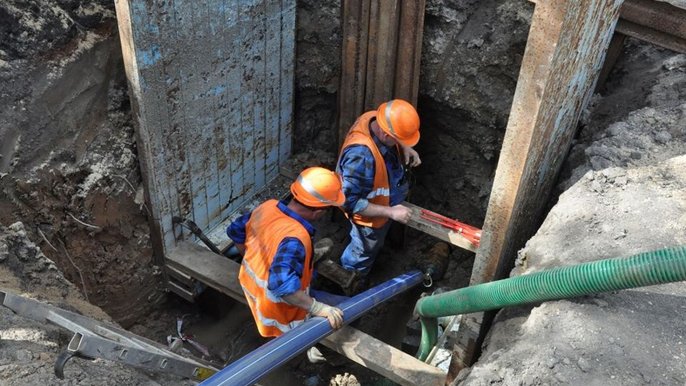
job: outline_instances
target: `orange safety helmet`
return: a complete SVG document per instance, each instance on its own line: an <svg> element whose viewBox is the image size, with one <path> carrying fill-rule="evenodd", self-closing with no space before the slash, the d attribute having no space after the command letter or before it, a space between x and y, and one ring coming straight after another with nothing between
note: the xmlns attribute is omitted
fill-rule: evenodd
<svg viewBox="0 0 686 386"><path fill-rule="evenodd" d="M418 143L420 136L419 130L420 122L418 114L415 108L407 101L400 99L394 99L380 105L377 111L377 122L382 130L406 146L413 147Z"/></svg>
<svg viewBox="0 0 686 386"><path fill-rule="evenodd" d="M291 184L290 188L291 192L297 201L307 206L313 207L342 206L345 200L344 194L342 190L342 183L340 177L332 171L321 167L311 167L302 171L295 181Z"/></svg>

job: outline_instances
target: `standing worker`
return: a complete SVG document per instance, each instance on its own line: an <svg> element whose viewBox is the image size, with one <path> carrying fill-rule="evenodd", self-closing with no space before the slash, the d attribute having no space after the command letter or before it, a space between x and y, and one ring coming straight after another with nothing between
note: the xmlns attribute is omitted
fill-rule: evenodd
<svg viewBox="0 0 686 386"><path fill-rule="evenodd" d="M309 288L313 273L313 238L315 231L310 222L319 219L330 206L340 207L345 199L341 187L341 180L334 172L320 167L304 169L291 185L292 199L288 202L269 200L261 204L251 212L240 217L228 227L227 234L243 254L243 258L239 274L239 280L260 334L264 337L276 337L301 324L309 315L325 317L333 328L340 328L343 323L343 313L340 309L311 298Z"/></svg>
<svg viewBox="0 0 686 386"><path fill-rule="evenodd" d="M377 255L383 245L385 237L391 223L389 219L405 224L410 218L411 210L401 204L407 196L409 184L406 180L404 166L417 167L421 162L418 153L412 148L418 143L420 136L419 129L420 123L417 111L408 101L395 99L380 105L377 110L364 113L358 118L349 131L342 146L337 165L337 171L343 178L343 189L346 199L343 206L351 222L350 243L341 255L341 264L346 270L356 271L362 279L362 286L366 286L366 278Z"/></svg>

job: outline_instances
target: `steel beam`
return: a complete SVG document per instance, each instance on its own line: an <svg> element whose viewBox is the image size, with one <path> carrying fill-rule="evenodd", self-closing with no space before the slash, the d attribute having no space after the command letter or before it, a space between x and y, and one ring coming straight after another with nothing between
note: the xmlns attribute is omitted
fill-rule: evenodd
<svg viewBox="0 0 686 386"><path fill-rule="evenodd" d="M620 10L620 18L633 23L651 28L682 39L686 39L686 10L674 6L666 2L650 0L626 0Z"/></svg>
<svg viewBox="0 0 686 386"><path fill-rule="evenodd" d="M620 19L616 27L616 32L681 53L686 53L686 10L662 1L644 0L626 0L620 9ZM537 0L528 0L533 3L537 3Z"/></svg>
<svg viewBox="0 0 686 386"><path fill-rule="evenodd" d="M675 52L686 53L686 40L670 34L645 26L637 24L624 20L620 19L617 24L616 31L625 35L644 41L675 51ZM686 18L683 22L686 23Z"/></svg>
<svg viewBox="0 0 686 386"><path fill-rule="evenodd" d="M536 5L495 177L486 216L480 248L477 252L470 284L482 283L507 276L516 256L516 252L535 232L541 221L545 205L556 180L563 161L570 147L580 114L590 99L618 18L621 0L585 0L565 2L552 0L539 0ZM460 369L470 365L479 346L478 341L469 350L456 350L451 367L451 375L455 375ZM461 331L462 336L483 336L475 331ZM477 315L471 317L474 326L480 326Z"/></svg>

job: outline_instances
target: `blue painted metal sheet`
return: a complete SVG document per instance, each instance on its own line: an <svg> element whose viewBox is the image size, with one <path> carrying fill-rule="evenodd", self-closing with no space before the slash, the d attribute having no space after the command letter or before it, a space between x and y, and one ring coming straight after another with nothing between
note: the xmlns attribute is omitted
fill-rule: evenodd
<svg viewBox="0 0 686 386"><path fill-rule="evenodd" d="M116 5L127 72L137 121L138 144L148 199L153 217L156 242L163 252L175 246L176 241L189 236L186 231L172 225L172 215L191 219L203 229L210 230L246 202L278 174L278 167L290 156L293 124L293 89L295 30L295 0L210 0L202 2L179 0L156 2L141 0L117 0Z"/></svg>

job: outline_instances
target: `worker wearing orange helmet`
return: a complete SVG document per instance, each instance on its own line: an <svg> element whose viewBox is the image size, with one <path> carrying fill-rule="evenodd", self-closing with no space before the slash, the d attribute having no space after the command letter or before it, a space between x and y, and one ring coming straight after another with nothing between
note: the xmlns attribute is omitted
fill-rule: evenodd
<svg viewBox="0 0 686 386"><path fill-rule="evenodd" d="M418 153L412 148L418 143L420 136L419 130L420 122L416 109L406 100L394 99L380 105L377 110L364 113L358 118L349 131L342 146L337 165L337 172L341 175L346 199L343 207L351 222L350 243L341 256L341 263L344 268L356 271L364 277L368 274L375 259L384 242L391 220L406 224L411 214L410 209L400 204L406 199L409 186L405 177L405 165L415 167L421 163Z"/></svg>
<svg viewBox="0 0 686 386"><path fill-rule="evenodd" d="M265 337L276 337L299 325L310 315L326 317L333 328L340 328L343 322L343 312L337 308L319 301L310 296L310 284L313 274L313 249L312 240L315 230L310 222L319 219L329 207L340 207L345 199L341 187L340 177L330 170L318 167L304 169L291 186L292 199L288 202L273 200L266 201L249 213L239 218L228 227L227 234L244 255L238 277L260 334Z"/></svg>

